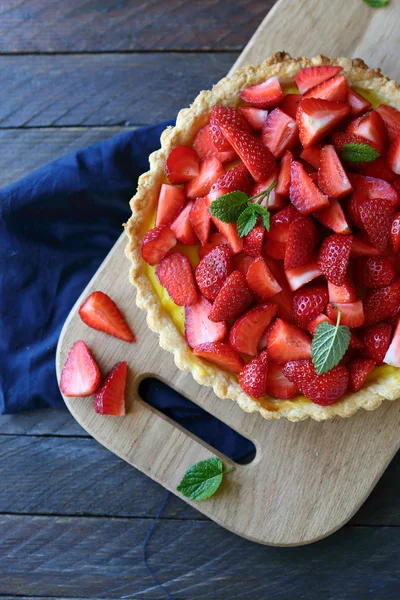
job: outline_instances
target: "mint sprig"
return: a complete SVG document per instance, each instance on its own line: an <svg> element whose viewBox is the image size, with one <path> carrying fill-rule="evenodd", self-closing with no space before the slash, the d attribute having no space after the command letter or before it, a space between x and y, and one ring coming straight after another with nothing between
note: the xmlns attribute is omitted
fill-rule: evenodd
<svg viewBox="0 0 400 600"><path fill-rule="evenodd" d="M388 4L389 0L364 0L365 3L374 8L384 7Z"/></svg>
<svg viewBox="0 0 400 600"><path fill-rule="evenodd" d="M349 346L351 334L350 329L346 326L340 325L341 315L341 311L338 311L337 322L335 326L330 323L325 321L319 324L315 330L311 347L311 357L317 374L320 375L329 371L337 365L343 357Z"/></svg>
<svg viewBox="0 0 400 600"><path fill-rule="evenodd" d="M218 458L212 457L194 464L188 469L177 487L178 491L188 498L198 501L204 500L210 498L218 489L223 479L223 475L234 470L234 467L230 467L224 471L223 462Z"/></svg>
<svg viewBox="0 0 400 600"><path fill-rule="evenodd" d="M343 145L341 156L345 161L358 163L363 162L371 162L377 159L380 155L375 149L368 144L360 143L357 142L353 143L348 143Z"/></svg>
<svg viewBox="0 0 400 600"><path fill-rule="evenodd" d="M265 200L266 202L266 207L268 207L269 196L274 187L278 184L276 180L269 185L267 189L254 196L250 197L243 192L239 191L230 192L219 197L212 202L210 208L211 215L221 221L228 223L237 223L238 235L242 237L246 236L256 225L259 217L261 217L261 222L264 228L269 232L270 224L270 212L260 204Z"/></svg>

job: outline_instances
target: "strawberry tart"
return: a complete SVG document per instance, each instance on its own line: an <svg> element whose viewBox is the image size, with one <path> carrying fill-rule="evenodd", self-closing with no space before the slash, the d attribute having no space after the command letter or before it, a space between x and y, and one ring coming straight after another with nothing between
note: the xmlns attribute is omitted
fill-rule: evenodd
<svg viewBox="0 0 400 600"><path fill-rule="evenodd" d="M219 398L235 400L245 412L260 412L265 419L287 418L295 422L309 417L320 421L336 416L349 417L360 408L375 410L384 401L400 397L400 86L358 59L294 58L279 52L258 66L248 66L217 83L211 91L202 91L190 107L179 112L176 125L165 130L161 137L161 149L150 156L150 170L140 177L137 193L131 200L132 215L125 228L129 239L126 253L131 262L130 280L137 289L137 305L147 312L148 327L159 334L161 347L173 353L177 368L190 372L198 383L212 387Z"/></svg>

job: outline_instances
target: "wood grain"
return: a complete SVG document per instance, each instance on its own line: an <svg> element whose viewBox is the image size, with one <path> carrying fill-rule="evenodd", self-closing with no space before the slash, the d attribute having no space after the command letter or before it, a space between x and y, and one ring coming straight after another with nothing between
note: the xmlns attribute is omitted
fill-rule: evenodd
<svg viewBox="0 0 400 600"><path fill-rule="evenodd" d="M31 435L42 436L62 436L89 437L88 433L81 427L68 411L64 410L48 409L41 409L22 413L6 415L0 415L0 434L23 436Z"/></svg>

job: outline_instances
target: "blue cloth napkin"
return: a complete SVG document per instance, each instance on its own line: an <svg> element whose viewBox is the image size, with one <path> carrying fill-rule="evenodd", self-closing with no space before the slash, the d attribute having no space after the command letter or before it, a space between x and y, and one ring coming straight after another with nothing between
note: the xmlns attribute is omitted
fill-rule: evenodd
<svg viewBox="0 0 400 600"><path fill-rule="evenodd" d="M138 129L68 155L34 172L18 182L0 191L0 413L11 413L48 406L60 408L65 406L57 385L54 363L56 345L63 324L72 306L120 234L122 223L130 216L129 200L135 191L139 175L148 169L148 155L159 147L160 134L171 121ZM211 444L220 441L219 449L235 459L253 450L252 444L175 393L158 382L148 382L142 392L154 406L164 411Z"/></svg>

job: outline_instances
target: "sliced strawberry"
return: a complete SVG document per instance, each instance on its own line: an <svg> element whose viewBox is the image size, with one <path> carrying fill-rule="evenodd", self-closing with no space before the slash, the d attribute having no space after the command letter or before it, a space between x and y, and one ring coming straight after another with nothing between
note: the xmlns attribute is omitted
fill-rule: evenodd
<svg viewBox="0 0 400 600"><path fill-rule="evenodd" d="M357 301L357 295L356 290L354 284L350 278L346 275L344 280L341 285L336 285L328 281L329 302L334 303L351 303Z"/></svg>
<svg viewBox="0 0 400 600"><path fill-rule="evenodd" d="M280 165L279 174L276 189L275 187L276 194L287 197L290 193L290 169L293 158L292 154L288 149L283 156Z"/></svg>
<svg viewBox="0 0 400 600"><path fill-rule="evenodd" d="M339 234L347 234L351 232L350 226L346 218L340 203L337 198L331 198L330 201L329 207L320 211L315 214L316 219L323 225L328 228Z"/></svg>
<svg viewBox="0 0 400 600"><path fill-rule="evenodd" d="M238 236L236 223L227 223L223 222L212 216L211 215L211 220L220 232L226 239L231 248L234 253L238 253L242 251L243 247L243 239ZM214 200L222 195L223 195L229 192L225 188L212 191L207 197L206 201L209 207Z"/></svg>
<svg viewBox="0 0 400 600"><path fill-rule="evenodd" d="M184 189L179 187L166 184L162 184L158 201L156 221L156 226L169 225L175 220L184 206L186 198Z"/></svg>
<svg viewBox="0 0 400 600"><path fill-rule="evenodd" d="M156 268L156 274L160 283L167 291L173 302L179 306L187 306L193 304L197 301L198 297L195 285L191 266L188 257L178 252L175 252L163 258Z"/></svg>
<svg viewBox="0 0 400 600"><path fill-rule="evenodd" d="M296 119L296 115L297 109L299 102L303 99L302 95L298 94L286 94L283 100L280 105L280 109L293 119Z"/></svg>
<svg viewBox="0 0 400 600"><path fill-rule="evenodd" d="M208 318L212 308L212 304L202 296L193 304L185 308L185 338L191 349L200 344L211 342L215 342L223 340L227 334L227 327L225 323L214 323Z"/></svg>
<svg viewBox="0 0 400 600"><path fill-rule="evenodd" d="M295 120L290 117L284 112L279 107L270 112L263 126L262 133L262 142L271 152L276 158L280 158L288 150L292 150L294 146L298 143L299 138L298 131L298 126Z"/></svg>
<svg viewBox="0 0 400 600"><path fill-rule="evenodd" d="M296 292L293 297L293 301L292 318L297 325L303 329L307 329L308 323L317 316L324 311L328 301L328 291L325 285L320 285L318 286L307 286Z"/></svg>
<svg viewBox="0 0 400 600"><path fill-rule="evenodd" d="M208 343L200 344L193 349L194 354L199 357L216 364L220 367L239 374L244 365L244 361L236 351L232 349L230 345L222 342L210 342Z"/></svg>
<svg viewBox="0 0 400 600"><path fill-rule="evenodd" d="M400 213L398 213L394 215L394 218L391 227L391 232L390 236L391 246L393 250L396 254L400 252Z"/></svg>
<svg viewBox="0 0 400 600"><path fill-rule="evenodd" d="M365 163L360 163L356 166L357 172L362 175L372 177L377 179L381 179L387 182L392 183L396 180L396 174L390 169L386 162L383 158L378 158L373 161Z"/></svg>
<svg viewBox="0 0 400 600"><path fill-rule="evenodd" d="M262 83L245 89L240 92L240 96L244 102L246 102L258 108L270 108L280 103L283 98L283 94L281 86L277 77L271 77Z"/></svg>
<svg viewBox="0 0 400 600"><path fill-rule="evenodd" d="M338 315L338 311L341 311L341 324L352 328L361 327L364 323L364 313L362 300L361 299L350 303L329 303L327 306L326 311L329 318L335 323L336 323Z"/></svg>
<svg viewBox="0 0 400 600"><path fill-rule="evenodd" d="M327 195L334 198L341 198L351 193L352 187L333 145L327 145L322 148L320 155L320 162L318 174L318 185L322 192Z"/></svg>
<svg viewBox="0 0 400 600"><path fill-rule="evenodd" d="M257 131L261 131L261 130L266 119L269 111L253 107L241 107L239 110L249 123L253 130Z"/></svg>
<svg viewBox="0 0 400 600"><path fill-rule="evenodd" d="M210 124L208 124L200 129L197 134L193 143L193 147L200 159L204 161L208 158L213 157L217 158L223 164L233 161L237 158L237 154L232 148L228 151L224 152L219 152L214 145L211 133Z"/></svg>
<svg viewBox="0 0 400 600"><path fill-rule="evenodd" d="M218 294L222 286L230 274L230 259L231 251L227 245L223 244L211 250L200 262L196 268L195 275L196 282L201 293L207 300L214 300Z"/></svg>
<svg viewBox="0 0 400 600"><path fill-rule="evenodd" d="M127 363L124 361L116 363L110 372L106 376L97 392L95 397L94 406L96 413L117 416L125 416L125 391L127 376Z"/></svg>
<svg viewBox="0 0 400 600"><path fill-rule="evenodd" d="M350 113L350 107L344 103L312 98L307 98L300 101L297 111L296 118L299 128L299 133L300 141L304 147L308 147L314 144L326 135L341 121Z"/></svg>
<svg viewBox="0 0 400 600"><path fill-rule="evenodd" d="M278 210L282 209L286 206L287 202L287 198L281 195L277 191L277 186L271 190L269 195L268 206L268 210ZM266 190L272 183L278 179L278 175L275 169L266 179L260 182L255 184L251 193L252 197ZM260 206L266 207L266 199L264 198ZM253 200L253 202L257 202L257 200Z"/></svg>
<svg viewBox="0 0 400 600"><path fill-rule="evenodd" d="M327 322L331 324L332 326L335 323L324 314L320 314L313 319L308 323L307 328L310 334L313 336L318 325L323 322Z"/></svg>
<svg viewBox="0 0 400 600"><path fill-rule="evenodd" d="M286 243L282 242L276 241L268 237L263 249L264 252L267 256L277 260L283 260L285 256L286 247Z"/></svg>
<svg viewBox="0 0 400 600"><path fill-rule="evenodd" d="M212 249L219 245L224 244L229 245L225 237L219 232L215 232L211 234L208 242L204 246L199 248L199 253L200 259L204 258Z"/></svg>
<svg viewBox="0 0 400 600"><path fill-rule="evenodd" d="M345 366L338 365L326 373L318 375L311 360L294 360L284 365L283 373L289 380L296 384L299 390L310 400L316 404L323 406L328 406L334 404L347 390L349 379L349 373Z"/></svg>
<svg viewBox="0 0 400 600"><path fill-rule="evenodd" d="M147 232L143 238L141 246L141 253L144 260L151 265L155 265L159 263L169 251L175 246L177 241L175 235L170 228L162 224L161 226L155 227Z"/></svg>
<svg viewBox="0 0 400 600"><path fill-rule="evenodd" d="M253 356L257 354L258 345L263 333L270 324L276 313L278 308L276 304L272 303L265 303L267 304L257 305L249 310L235 321L230 330L229 339L231 346L236 350L241 353Z"/></svg>
<svg viewBox="0 0 400 600"><path fill-rule="evenodd" d="M61 374L60 383L61 392L66 396L71 397L84 397L92 395L98 389L101 379L101 375L99 369L86 344L82 340L78 340L71 348Z"/></svg>
<svg viewBox="0 0 400 600"><path fill-rule="evenodd" d="M372 244L382 252L387 248L391 232L391 227L394 213L392 201L382 198L369 198L359 206L359 210L360 218L364 228L365 229Z"/></svg>
<svg viewBox="0 0 400 600"><path fill-rule="evenodd" d="M400 320L396 327L392 340L388 349L385 355L384 360L385 363L396 367L400 367Z"/></svg>
<svg viewBox="0 0 400 600"><path fill-rule="evenodd" d="M325 239L321 246L318 261L318 267L328 280L337 285L341 285L344 281L349 261L350 253L353 239L351 235L344 235L332 234Z"/></svg>
<svg viewBox="0 0 400 600"><path fill-rule="evenodd" d="M354 272L355 280L358 286L368 288L378 288L390 285L396 277L396 272L389 258L384 256L378 256L368 257L367 256L358 258L354 266Z"/></svg>
<svg viewBox="0 0 400 600"><path fill-rule="evenodd" d="M291 164L290 198L293 204L298 211L306 215L323 209L329 207L329 198L321 192L309 176L300 162L293 160Z"/></svg>
<svg viewBox="0 0 400 600"><path fill-rule="evenodd" d="M312 217L300 215L295 217L289 227L288 237L286 246L284 264L285 270L301 266L310 262L313 255L313 251L318 239L318 233L314 225Z"/></svg>
<svg viewBox="0 0 400 600"><path fill-rule="evenodd" d="M240 253L233 256L231 260L231 264L232 270L239 270L246 277L249 266L253 263L255 259L253 257Z"/></svg>
<svg viewBox="0 0 400 600"><path fill-rule="evenodd" d="M278 282L276 280L267 264L263 258L259 257L249 266L246 277L247 283L250 289L260 298L266 300L279 293L282 289Z"/></svg>
<svg viewBox="0 0 400 600"><path fill-rule="evenodd" d="M293 221L299 214L297 210L291 204L286 207L273 215L270 222L270 230L268 233L268 237L273 240L286 243L288 239L289 235L289 226Z"/></svg>
<svg viewBox="0 0 400 600"><path fill-rule="evenodd" d="M295 81L300 93L303 94L312 88L335 76L343 70L343 68L339 66L329 65L322 65L320 66L305 67L298 72L295 78Z"/></svg>
<svg viewBox="0 0 400 600"><path fill-rule="evenodd" d="M106 294L100 291L96 291L91 293L79 309L79 315L85 324L92 328L106 333L122 340L129 342L135 342L135 338L119 309L113 300Z"/></svg>
<svg viewBox="0 0 400 600"><path fill-rule="evenodd" d="M194 232L202 245L202 246L206 246L210 235L211 221L207 203L204 197L201 197L196 199L191 208L189 216L191 225Z"/></svg>
<svg viewBox="0 0 400 600"><path fill-rule="evenodd" d="M395 187L386 181L372 177L349 173L349 179L353 187L364 190L367 194L369 198L383 198L391 201L394 210L399 207L399 196Z"/></svg>
<svg viewBox="0 0 400 600"><path fill-rule="evenodd" d="M387 163L389 167L392 171L398 175L400 174L400 136L393 141L389 147L387 155Z"/></svg>
<svg viewBox="0 0 400 600"><path fill-rule="evenodd" d="M192 226L190 217L192 209L194 205L194 201L189 201L184 208L170 226L170 228L174 233L178 241L183 244L191 246L196 245L199 241L195 232Z"/></svg>
<svg viewBox="0 0 400 600"><path fill-rule="evenodd" d="M387 131L383 120L380 114L376 111L372 110L372 111L354 119L350 123L347 128L348 133L359 136L371 141L377 149L379 154L383 154L387 145Z"/></svg>
<svg viewBox="0 0 400 600"><path fill-rule="evenodd" d="M198 176L199 172L199 159L195 150L188 146L177 146L169 155L165 167L165 173L171 183L175 184L179 184L187 182Z"/></svg>
<svg viewBox="0 0 400 600"><path fill-rule="evenodd" d="M344 76L340 75L329 79L326 81L312 88L304 94L303 98L317 98L332 101L347 102L348 88L347 82Z"/></svg>
<svg viewBox="0 0 400 600"><path fill-rule="evenodd" d="M383 363L385 356L390 344L392 329L391 325L386 323L378 323L380 324L372 325L364 330L363 341L366 355L370 357L379 365Z"/></svg>
<svg viewBox="0 0 400 600"><path fill-rule="evenodd" d="M393 142L395 138L400 135L400 111L388 105L382 104L375 110L379 113L383 120L387 131L389 142Z"/></svg>
<svg viewBox="0 0 400 600"><path fill-rule="evenodd" d="M297 386L288 380L283 374L284 365L271 361L268 366L267 380L266 385L266 392L272 397L280 399L287 399L293 396L297 390Z"/></svg>
<svg viewBox="0 0 400 600"><path fill-rule="evenodd" d="M318 262L314 259L309 263L305 265L286 270L285 274L291 290L294 291L298 289L307 283L317 278L322 274L318 266Z"/></svg>
<svg viewBox="0 0 400 600"><path fill-rule="evenodd" d="M222 189L227 193L227 191L241 191L249 195L251 192L253 185L253 181L248 170L243 163L240 163L227 171L213 184L211 191Z"/></svg>
<svg viewBox="0 0 400 600"><path fill-rule="evenodd" d="M316 144L302 149L300 156L301 159L309 163L313 167L318 170L320 163L320 156L322 148L322 144Z"/></svg>
<svg viewBox="0 0 400 600"><path fill-rule="evenodd" d="M266 231L262 225L257 225L244 237L243 242L243 252L248 255L253 257L257 257L261 255L264 240L264 236Z"/></svg>
<svg viewBox="0 0 400 600"><path fill-rule="evenodd" d="M349 390L354 393L360 390L375 367L375 360L358 358L353 360L352 360L348 366L349 372Z"/></svg>
<svg viewBox="0 0 400 600"><path fill-rule="evenodd" d="M215 299L212 310L208 318L214 322L218 322L236 318L246 310L252 302L253 296L246 282L246 279L240 271L233 271L225 281Z"/></svg>
<svg viewBox="0 0 400 600"><path fill-rule="evenodd" d="M381 288L368 291L363 300L365 319L365 324L370 325L375 324L396 315L400 302L400 280L395 280L391 285Z"/></svg>
<svg viewBox="0 0 400 600"><path fill-rule="evenodd" d="M281 364L288 362L290 360L298 360L310 358L311 354L311 341L308 335L301 329L295 325L279 318L277 318L268 337L267 348L269 358Z"/></svg>
<svg viewBox="0 0 400 600"><path fill-rule="evenodd" d="M247 363L239 374L239 384L245 393L255 398L259 398L266 394L266 384L268 368L268 361L267 352L264 351Z"/></svg>
<svg viewBox="0 0 400 600"><path fill-rule="evenodd" d="M379 250L376 248L367 240L365 235L362 233L356 236L353 236L353 239L351 251L351 258L362 256L375 256L380 254Z"/></svg>
<svg viewBox="0 0 400 600"><path fill-rule="evenodd" d="M363 144L367 144L371 146L374 150L378 151L378 147L370 140L359 135L357 135L346 132L339 131L332 134L332 141L340 157L345 145L355 143ZM354 167L354 163L348 163L353 167Z"/></svg>
<svg viewBox="0 0 400 600"><path fill-rule="evenodd" d="M199 175L194 179L187 183L185 187L187 198L194 199L197 197L205 196L210 191L211 187L225 171L220 161L214 157L210 157L201 163Z"/></svg>
<svg viewBox="0 0 400 600"><path fill-rule="evenodd" d="M290 288L284 272L282 263L268 256L265 259L268 266L273 275L282 289L283 290L273 297L273 302L278 305L278 309L277 316L290 321L291 310L292 310L293 294Z"/></svg>
<svg viewBox="0 0 400 600"><path fill-rule="evenodd" d="M347 208L347 213L350 220L353 225L359 228L363 228L363 224L361 220L360 213L360 207L368 200L368 196L365 190L361 188L355 189L348 201Z"/></svg>
<svg viewBox="0 0 400 600"><path fill-rule="evenodd" d="M248 122L236 108L219 105L215 105L212 110L210 117L211 134L215 147L220 151L227 151L231 148L230 144L223 134L220 128L220 124L231 125L240 130L251 132L251 128Z"/></svg>
<svg viewBox="0 0 400 600"><path fill-rule="evenodd" d="M358 116L367 111L371 107L371 103L367 100L360 94L353 89L348 86L347 98L347 102L350 106L351 110L351 114L354 116Z"/></svg>

